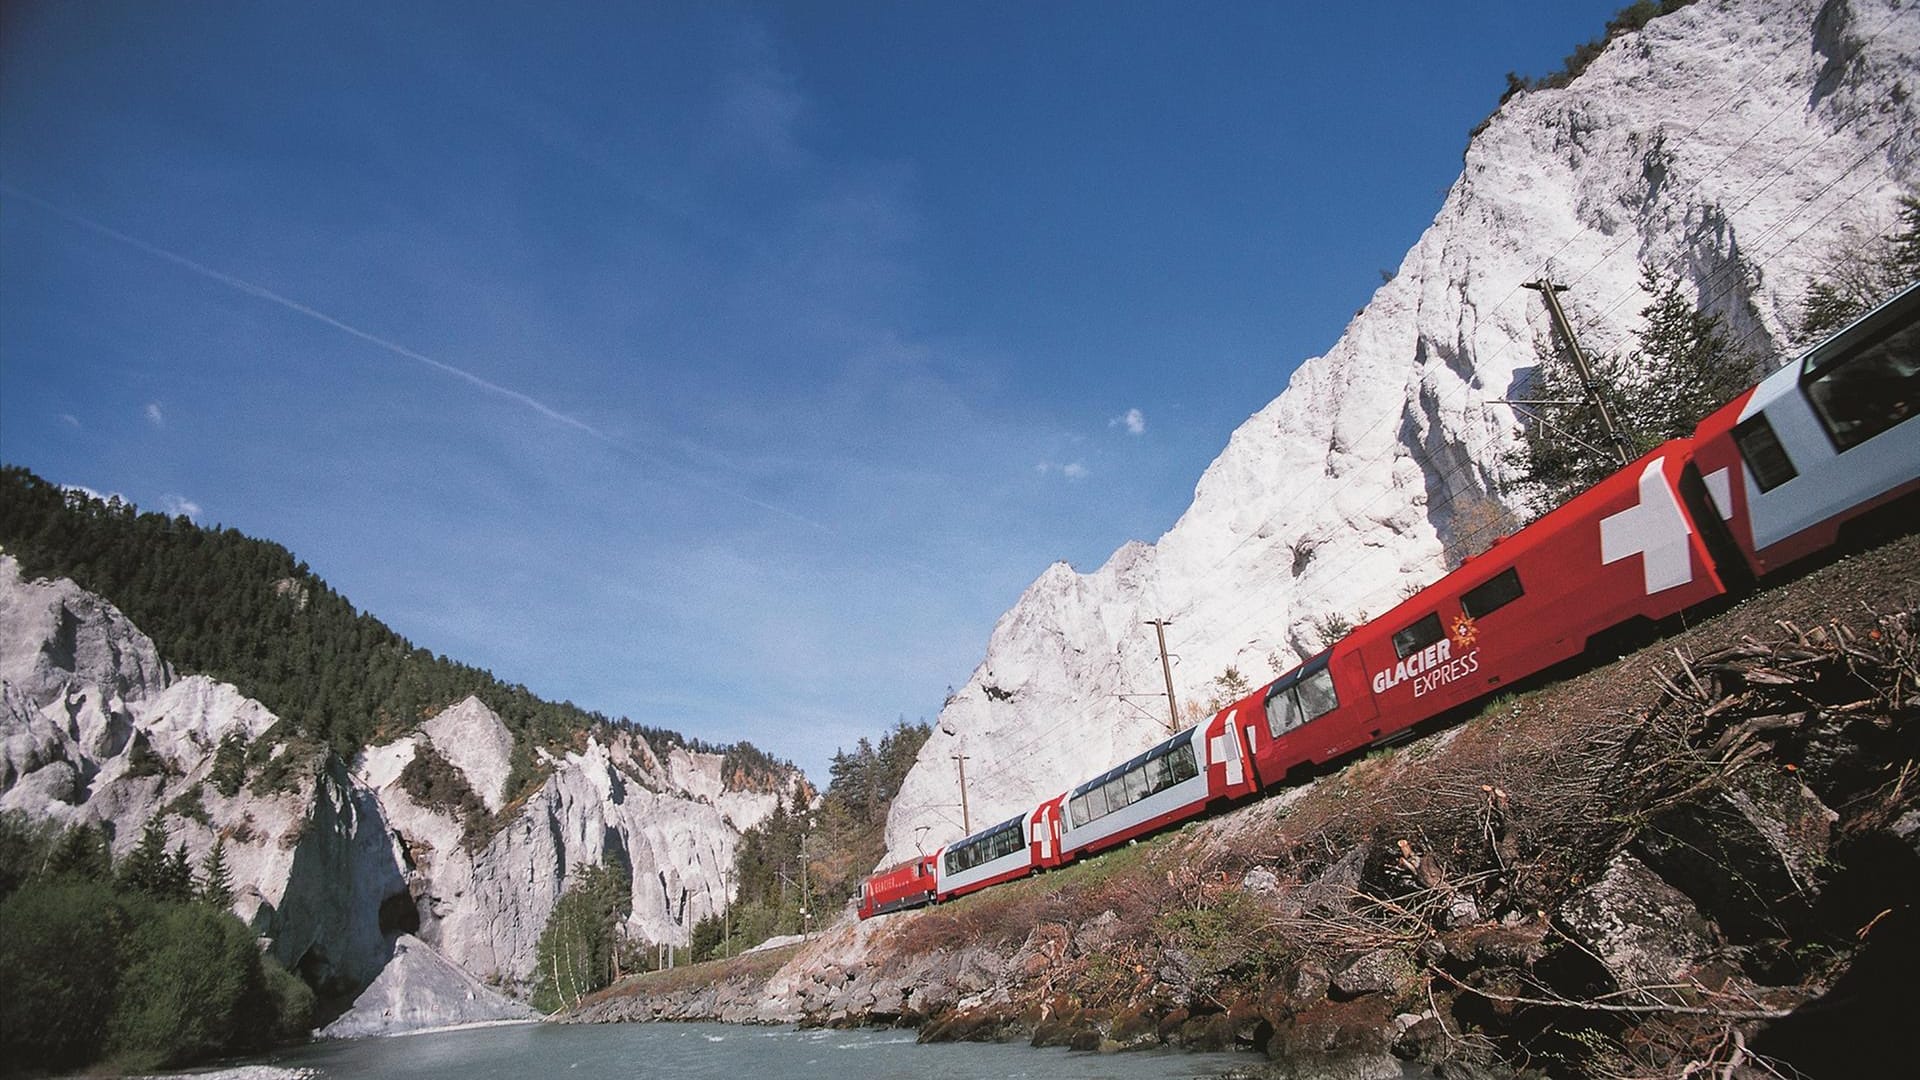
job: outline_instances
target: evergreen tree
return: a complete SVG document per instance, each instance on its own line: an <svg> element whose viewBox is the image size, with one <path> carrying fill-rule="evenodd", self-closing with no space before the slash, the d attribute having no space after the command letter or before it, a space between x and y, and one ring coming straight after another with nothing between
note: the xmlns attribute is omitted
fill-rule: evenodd
<svg viewBox="0 0 1920 1080"><path fill-rule="evenodd" d="M624 935L621 925L631 911L631 878L628 870L617 862L595 866L575 865L575 882L556 904L536 946L535 988L530 1003L549 1013L578 1002L580 998L611 983L618 975Z"/></svg>
<svg viewBox="0 0 1920 1080"><path fill-rule="evenodd" d="M167 838L164 825L159 814L146 821L139 841L135 847L122 861L118 869L117 884L122 891L141 893L156 897L163 896L167 885L168 870Z"/></svg>
<svg viewBox="0 0 1920 1080"><path fill-rule="evenodd" d="M194 898L195 890L189 855L186 846L183 841L165 861L161 878L159 891L155 895L162 899L181 902L189 901Z"/></svg>
<svg viewBox="0 0 1920 1080"><path fill-rule="evenodd" d="M224 855L224 838L217 838L203 863L197 890L197 899L201 902L222 911L229 909L233 902L231 878Z"/></svg>
<svg viewBox="0 0 1920 1080"><path fill-rule="evenodd" d="M1627 354L1596 354L1589 357L1597 393L1607 402L1635 457L1669 439L1688 434L1701 417L1751 385L1757 362L1732 339L1719 315L1701 311L1682 294L1678 281L1650 267L1643 269L1641 286L1650 295L1637 348ZM1588 395L1575 365L1557 349L1542 348L1529 395L1537 400L1582 402L1578 407L1554 408L1523 427L1521 443L1505 458L1515 477L1511 485L1539 512L1549 511L1620 468L1598 414L1584 405Z"/></svg>
<svg viewBox="0 0 1920 1080"><path fill-rule="evenodd" d="M79 825L66 830L55 843L47 858L46 877L51 880L110 882L113 877L111 856L104 829L98 826Z"/></svg>
<svg viewBox="0 0 1920 1080"><path fill-rule="evenodd" d="M1909 193L1899 199L1898 223L1892 235L1863 244L1847 243L1835 253L1825 274L1809 287L1799 328L1807 345L1846 326L1858 316L1920 278L1920 197Z"/></svg>

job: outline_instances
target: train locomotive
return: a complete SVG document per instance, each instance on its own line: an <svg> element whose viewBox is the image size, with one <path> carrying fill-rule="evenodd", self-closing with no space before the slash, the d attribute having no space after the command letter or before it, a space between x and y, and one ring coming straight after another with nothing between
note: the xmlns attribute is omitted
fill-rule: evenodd
<svg viewBox="0 0 1920 1080"><path fill-rule="evenodd" d="M1213 807L1283 787L1343 755L1405 737L1415 726L1567 660L1624 631L1652 625L1727 595L1837 544L1846 528L1867 516L1910 530L1920 487L1920 283L1916 283L1700 420L1692 435L1663 444L1348 634L1334 645L1197 725L1014 817L867 878L856 900L860 918L946 900L1061 865L1207 813Z"/></svg>

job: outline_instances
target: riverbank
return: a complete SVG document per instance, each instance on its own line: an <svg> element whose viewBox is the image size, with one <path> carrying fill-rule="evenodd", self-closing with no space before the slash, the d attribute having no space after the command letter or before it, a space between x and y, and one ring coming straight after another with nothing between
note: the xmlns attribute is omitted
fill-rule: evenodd
<svg viewBox="0 0 1920 1080"><path fill-rule="evenodd" d="M1910 537L1814 570L1605 666L1492 700L1475 715L1287 792L1088 862L933 908L836 926L795 947L625 980L567 1013L569 1022L674 1019L911 1027L925 1040L1021 1039L1039 1046L1253 1048L1288 1069L1393 1070L1410 1061L1453 1075L1667 1073L1702 1064L1735 1073L1765 1054L1815 1075L1847 1075L1862 1054L1894 1053L1887 1040L1860 1035L1893 1023L1897 973L1915 957L1913 897L1920 895L1919 694L1920 539Z"/></svg>

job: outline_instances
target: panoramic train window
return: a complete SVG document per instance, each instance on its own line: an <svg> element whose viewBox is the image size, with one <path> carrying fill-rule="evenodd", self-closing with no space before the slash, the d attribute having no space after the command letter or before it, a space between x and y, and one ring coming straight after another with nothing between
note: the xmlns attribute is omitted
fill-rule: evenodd
<svg viewBox="0 0 1920 1080"><path fill-rule="evenodd" d="M1338 700L1331 674L1327 669L1323 668L1312 675L1302 679L1295 689L1304 723L1320 717L1338 706Z"/></svg>
<svg viewBox="0 0 1920 1080"><path fill-rule="evenodd" d="M1399 657L1403 659L1440 640L1443 634L1438 613L1432 613L1393 635L1393 643Z"/></svg>
<svg viewBox="0 0 1920 1080"><path fill-rule="evenodd" d="M947 871L951 875L973 868L1017 851L1025 846L1021 830L1022 817L1015 817L986 832L951 849L946 853Z"/></svg>
<svg viewBox="0 0 1920 1080"><path fill-rule="evenodd" d="M1464 593L1461 601L1463 609L1469 617L1479 618L1517 599L1524 594L1515 568L1510 567L1486 582Z"/></svg>
<svg viewBox="0 0 1920 1080"><path fill-rule="evenodd" d="M1200 775L1189 733L1182 733L1153 748L1124 765L1081 786L1068 800L1069 828L1076 828Z"/></svg>
<svg viewBox="0 0 1920 1080"><path fill-rule="evenodd" d="M1763 411L1740 423L1733 430L1733 436L1751 476L1761 492L1769 491L1797 476L1797 470L1776 436L1770 423Z"/></svg>
<svg viewBox="0 0 1920 1080"><path fill-rule="evenodd" d="M1920 412L1920 323L1908 322L1813 370L1803 371L1802 381L1806 394L1837 450L1844 451L1867 440Z"/></svg>
<svg viewBox="0 0 1920 1080"><path fill-rule="evenodd" d="M1174 783L1169 760L1164 755L1149 760L1146 766L1148 793L1156 793L1169 787Z"/></svg>
<svg viewBox="0 0 1920 1080"><path fill-rule="evenodd" d="M1168 757L1175 783L1180 783L1197 777L1199 773L1192 744L1184 741L1176 745Z"/></svg>
<svg viewBox="0 0 1920 1080"><path fill-rule="evenodd" d="M1322 661L1318 669L1299 678L1292 686L1281 689L1279 683L1269 696L1266 705L1270 733L1276 738L1305 723L1326 714L1338 706L1338 699L1330 672Z"/></svg>

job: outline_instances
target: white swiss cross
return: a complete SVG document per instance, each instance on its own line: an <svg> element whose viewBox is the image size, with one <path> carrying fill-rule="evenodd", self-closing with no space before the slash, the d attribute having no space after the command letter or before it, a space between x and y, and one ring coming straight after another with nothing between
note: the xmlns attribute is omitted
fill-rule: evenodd
<svg viewBox="0 0 1920 1080"><path fill-rule="evenodd" d="M1692 562L1688 538L1692 530L1663 474L1663 458L1656 458L1647 464L1638 482L1640 504L1604 518L1600 524L1602 564L1610 564L1636 553L1642 554L1646 594L1651 595L1692 581Z"/></svg>

